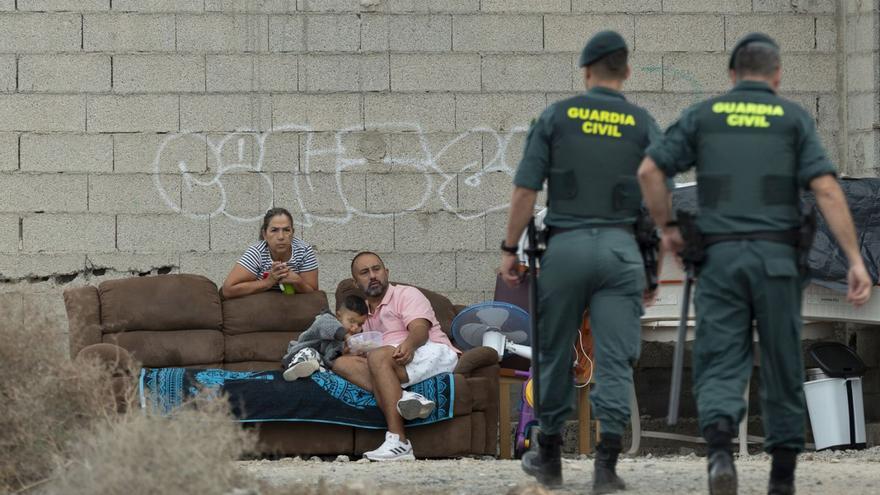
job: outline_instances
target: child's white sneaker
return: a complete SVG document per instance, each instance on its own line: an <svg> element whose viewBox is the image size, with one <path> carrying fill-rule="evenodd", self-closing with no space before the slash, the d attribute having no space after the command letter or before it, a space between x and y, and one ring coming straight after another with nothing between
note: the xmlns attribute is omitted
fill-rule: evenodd
<svg viewBox="0 0 880 495"><path fill-rule="evenodd" d="M428 417L433 411L435 407L435 402L430 400L419 394L414 392L404 390L400 399L397 403L397 410L404 419L409 420L418 418L423 419Z"/></svg>
<svg viewBox="0 0 880 495"><path fill-rule="evenodd" d="M292 360L287 370L282 374L285 381L293 381L299 378L308 377L316 371L321 368L320 357L318 353L313 349L309 348L305 348L296 354Z"/></svg>
<svg viewBox="0 0 880 495"><path fill-rule="evenodd" d="M407 439L406 443L399 441L399 435L390 432L386 432L385 441L376 450L365 452L363 456L372 461L394 461L415 460L411 443Z"/></svg>

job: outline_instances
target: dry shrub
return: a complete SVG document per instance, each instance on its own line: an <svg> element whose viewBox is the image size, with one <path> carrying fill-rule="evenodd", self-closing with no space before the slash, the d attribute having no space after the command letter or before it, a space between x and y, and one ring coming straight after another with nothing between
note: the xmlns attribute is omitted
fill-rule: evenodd
<svg viewBox="0 0 880 495"><path fill-rule="evenodd" d="M45 330L37 330L30 332L6 327L0 329L0 493L23 488L45 479L53 466L54 459L66 455L70 442L76 435L115 414L114 391L104 368L93 362L73 364L57 346L58 335Z"/></svg>
<svg viewBox="0 0 880 495"><path fill-rule="evenodd" d="M249 489L257 485L233 465L233 461L254 447L254 437L244 431L230 416L228 403L224 400L199 402L198 408L184 407L168 417L136 411L123 415L82 436L71 449L69 461L61 466L51 487L53 492L75 495L185 493L225 494L239 489L252 493Z"/></svg>

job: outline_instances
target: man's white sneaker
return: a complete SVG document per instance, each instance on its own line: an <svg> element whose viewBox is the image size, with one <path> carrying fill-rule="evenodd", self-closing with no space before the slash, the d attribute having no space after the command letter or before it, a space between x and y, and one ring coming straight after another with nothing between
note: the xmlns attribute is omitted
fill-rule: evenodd
<svg viewBox="0 0 880 495"><path fill-rule="evenodd" d="M428 399L417 393L404 390L400 399L397 403L397 410L404 419L409 420L419 418L423 419L428 417L433 411L435 407L435 402Z"/></svg>
<svg viewBox="0 0 880 495"><path fill-rule="evenodd" d="M411 443L407 440L406 444L399 440L399 435L390 432L386 432L385 440L383 444L373 451L365 452L363 456L372 461L394 461L415 460Z"/></svg>

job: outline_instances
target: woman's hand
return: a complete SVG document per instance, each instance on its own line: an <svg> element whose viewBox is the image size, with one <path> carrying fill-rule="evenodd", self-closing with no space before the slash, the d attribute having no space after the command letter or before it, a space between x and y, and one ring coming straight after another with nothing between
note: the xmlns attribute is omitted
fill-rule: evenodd
<svg viewBox="0 0 880 495"><path fill-rule="evenodd" d="M283 283L295 284L302 281L302 277L297 273L293 271L288 270L285 276L281 279L279 281Z"/></svg>
<svg viewBox="0 0 880 495"><path fill-rule="evenodd" d="M292 273L288 266L285 262L281 262L273 261L271 269L269 273L269 277L276 283L283 281L288 276Z"/></svg>

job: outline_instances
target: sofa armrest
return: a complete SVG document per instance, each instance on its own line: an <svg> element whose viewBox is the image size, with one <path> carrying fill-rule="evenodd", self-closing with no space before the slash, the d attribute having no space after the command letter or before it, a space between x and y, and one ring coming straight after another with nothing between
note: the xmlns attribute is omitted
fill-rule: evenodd
<svg viewBox="0 0 880 495"><path fill-rule="evenodd" d="M489 366L497 366L499 361L497 352L493 349L489 347L481 346L465 351L460 357L454 372L468 376L473 374L475 370Z"/></svg>
<svg viewBox="0 0 880 495"><path fill-rule="evenodd" d="M84 347L76 354L75 361L81 362L90 361L95 362L106 370L110 377L110 384L112 391L112 398L107 398L113 402L108 402L108 406L116 409L118 413L123 413L130 409L135 402L137 387L135 383L139 372L140 364L123 348L113 344L105 343L99 343Z"/></svg>
<svg viewBox="0 0 880 495"><path fill-rule="evenodd" d="M101 342L100 310L100 302L97 288L93 286L84 286L64 290L63 295L68 319L69 331L69 349L71 358L76 356L84 347Z"/></svg>
<svg viewBox="0 0 880 495"><path fill-rule="evenodd" d="M466 308L468 307L467 305L459 304L453 304L453 310L456 315L458 314Z"/></svg>

